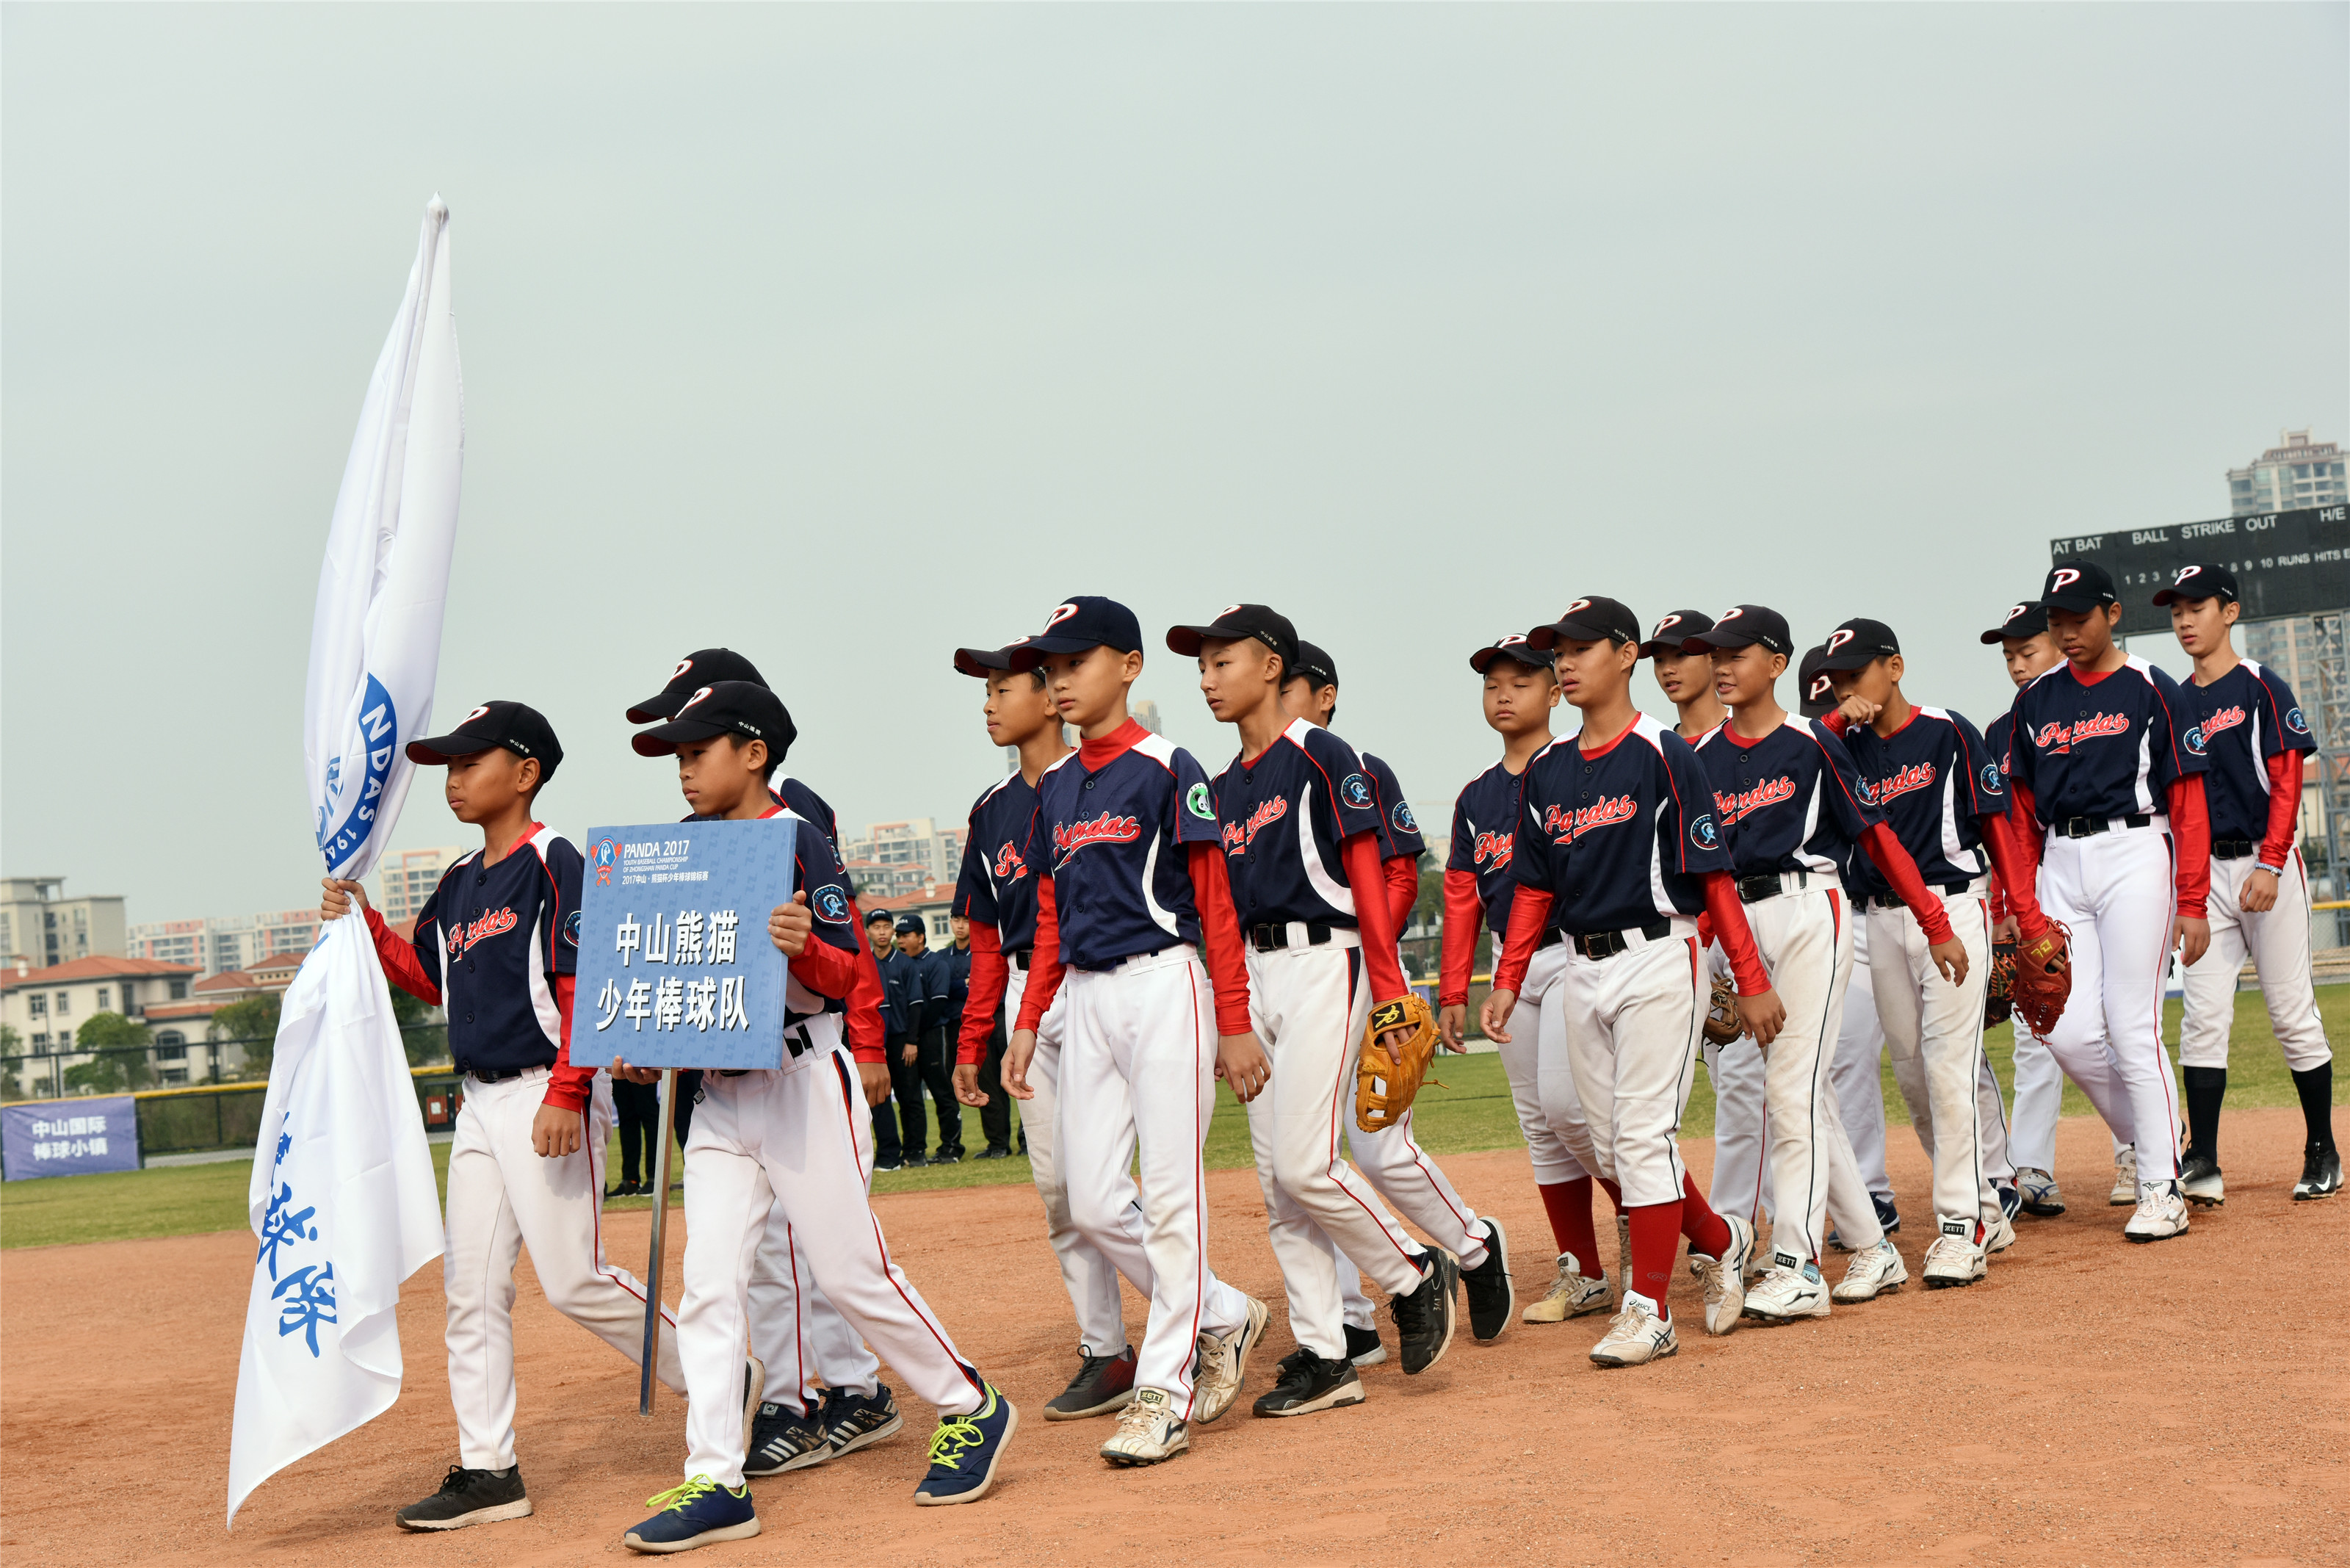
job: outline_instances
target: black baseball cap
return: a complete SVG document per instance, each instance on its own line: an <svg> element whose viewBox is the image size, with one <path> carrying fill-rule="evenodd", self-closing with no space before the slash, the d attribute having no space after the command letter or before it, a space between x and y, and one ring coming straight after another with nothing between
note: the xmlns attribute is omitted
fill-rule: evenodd
<svg viewBox="0 0 2350 1568"><path fill-rule="evenodd" d="M1225 607L1206 625L1179 625L1167 630L1165 640L1170 650L1183 657L1197 657L1206 640L1256 640L1284 659L1284 678L1299 672L1301 645L1292 621L1265 605L1243 603Z"/></svg>
<svg viewBox="0 0 2350 1568"><path fill-rule="evenodd" d="M1594 641L1605 639L1619 644L1637 644L1640 639L1640 621L1635 613L1620 601L1602 597L1576 597L1555 622L1529 629L1526 642L1538 650L1552 650L1559 641Z"/></svg>
<svg viewBox="0 0 2350 1568"><path fill-rule="evenodd" d="M1339 683L1335 662L1328 653L1317 645L1302 641L1298 644L1298 658L1294 673L1308 680L1315 691L1326 686L1335 687Z"/></svg>
<svg viewBox="0 0 2350 1568"><path fill-rule="evenodd" d="M1678 655L1685 651L1684 645L1686 639L1711 630L1716 623L1711 617L1693 608L1671 612L1660 619L1653 629L1648 639L1641 644L1639 650L1642 657L1652 658L1667 652Z"/></svg>
<svg viewBox="0 0 2350 1568"><path fill-rule="evenodd" d="M1741 604L1724 612L1709 629L1683 639L1683 651L1695 652L1719 649L1733 649L1759 643L1771 652L1784 655L1794 654L1792 633L1783 616L1766 607Z"/></svg>
<svg viewBox="0 0 2350 1568"><path fill-rule="evenodd" d="M632 746L640 755L654 757L673 754L680 744L707 740L726 733L766 742L772 756L779 761L785 755L797 732L781 699L765 686L746 680L723 680L701 688L689 695L671 722L632 736Z"/></svg>
<svg viewBox="0 0 2350 1568"><path fill-rule="evenodd" d="M894 924L892 918L887 910L876 909L867 913L866 923L868 927L876 923L886 924Z"/></svg>
<svg viewBox="0 0 2350 1568"><path fill-rule="evenodd" d="M1078 651L1102 645L1120 652L1138 651L1143 647L1139 620L1128 607L1112 599L1097 596L1076 596L1062 601L1049 615L1040 633L1016 639L1004 649L1014 670L1032 670L1044 655Z"/></svg>
<svg viewBox="0 0 2350 1568"><path fill-rule="evenodd" d="M1891 628L1881 622L1865 618L1853 618L1834 629L1823 646L1826 651L1824 668L1832 670L1857 670L1878 659L1900 653L1898 642Z"/></svg>
<svg viewBox="0 0 2350 1568"><path fill-rule="evenodd" d="M982 679L1014 670L1011 655L1015 646L994 649L959 647L953 656L953 666L960 673Z"/></svg>
<svg viewBox="0 0 2350 1568"><path fill-rule="evenodd" d="M564 754L549 722L537 711L519 702L494 700L473 709L454 730L443 735L410 741L404 751L412 763L441 765L454 758L502 747L521 757L537 760L541 765L541 785L552 777Z"/></svg>
<svg viewBox="0 0 2350 1568"><path fill-rule="evenodd" d="M2112 579L2106 570L2093 562L2074 560L2057 564L2046 577L2041 602L2044 609L2058 609L2078 614L2119 602Z"/></svg>
<svg viewBox="0 0 2350 1568"><path fill-rule="evenodd" d="M723 647L696 650L679 661L662 691L630 707L625 716L630 723L650 723L674 716L686 701L700 688L720 681L745 681L763 686L767 684L753 664L743 656Z"/></svg>
<svg viewBox="0 0 2350 1568"><path fill-rule="evenodd" d="M2225 603L2240 602L2237 582L2232 573L2223 566L2207 563L2188 566L2178 570L2170 586L2155 593L2152 602L2158 607L2166 607L2177 600L2217 598Z"/></svg>
<svg viewBox="0 0 2350 1568"><path fill-rule="evenodd" d="M1801 716L1806 719L1823 718L1839 707L1826 667L1828 652L1825 646L1816 646L1803 654L1799 675L1799 701Z"/></svg>
<svg viewBox="0 0 2350 1568"><path fill-rule="evenodd" d="M1471 653L1469 661L1471 669L1482 675L1499 659L1506 657L1530 668L1555 670L1555 655L1548 651L1534 648L1528 635L1511 633L1500 637L1492 644Z"/></svg>
<svg viewBox="0 0 2350 1568"><path fill-rule="evenodd" d="M894 929L897 934L924 934L927 929L924 921L918 916L908 914L898 917L894 924Z"/></svg>
<svg viewBox="0 0 2350 1568"><path fill-rule="evenodd" d="M2008 639L2022 639L2043 633L2047 629L2046 607L2037 600L2017 602L2009 608L1999 626L1987 629L1981 634L1980 642L1986 646L1997 645Z"/></svg>

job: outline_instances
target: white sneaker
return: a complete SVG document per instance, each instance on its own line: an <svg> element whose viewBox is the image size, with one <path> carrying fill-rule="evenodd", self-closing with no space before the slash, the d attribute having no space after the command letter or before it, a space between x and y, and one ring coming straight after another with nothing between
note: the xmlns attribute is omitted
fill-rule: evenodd
<svg viewBox="0 0 2350 1568"><path fill-rule="evenodd" d="M2012 1219L2002 1213L1987 1227L1983 1241L1983 1249L1988 1253L1999 1253L2012 1247L2016 1240L2016 1231Z"/></svg>
<svg viewBox="0 0 2350 1568"><path fill-rule="evenodd" d="M2050 1172L2035 1168L2018 1168L2016 1177L2023 1212L2041 1217L2054 1217L2066 1211L2061 1189Z"/></svg>
<svg viewBox="0 0 2350 1568"><path fill-rule="evenodd" d="M1187 1424L1173 1416L1169 1395L1161 1389L1138 1388L1132 1399L1120 1414L1118 1428L1111 1438L1098 1450L1101 1458L1114 1466L1133 1467L1159 1463L1189 1450Z"/></svg>
<svg viewBox="0 0 2350 1568"><path fill-rule="evenodd" d="M1850 1303L1869 1301L1883 1293L1893 1292L1908 1280L1906 1265L1889 1239L1855 1253L1844 1279L1830 1292L1834 1301Z"/></svg>
<svg viewBox="0 0 2350 1568"><path fill-rule="evenodd" d="M1201 1424L1212 1423L1229 1409L1242 1390L1248 1355L1261 1338L1269 1319L1269 1307L1256 1298L1245 1297L1247 1308L1243 1324L1227 1334L1203 1333L1198 1336L1192 1420Z"/></svg>
<svg viewBox="0 0 2350 1568"><path fill-rule="evenodd" d="M2116 1158L2116 1179L2109 1196L2109 1205L2116 1207L2132 1206L2138 1201L2138 1187L2135 1147L2130 1145Z"/></svg>
<svg viewBox="0 0 2350 1568"><path fill-rule="evenodd" d="M1678 1355L1678 1341L1672 1323L1659 1323L1646 1299L1627 1291L1625 1308L1615 1315L1605 1336L1588 1353L1592 1362L1605 1368L1643 1365Z"/></svg>
<svg viewBox="0 0 2350 1568"><path fill-rule="evenodd" d="M1759 1283L1746 1293L1742 1309L1744 1314L1771 1324L1783 1324L1800 1317L1825 1317L1831 1314L1830 1292L1815 1262L1796 1267L1776 1262Z"/></svg>
<svg viewBox="0 0 2350 1568"><path fill-rule="evenodd" d="M1923 1263L1924 1281L1929 1290L1968 1286L1985 1278L1987 1268L1983 1249L1963 1235L1944 1232L1928 1249Z"/></svg>
<svg viewBox="0 0 2350 1568"><path fill-rule="evenodd" d="M2187 1202L2173 1182L2144 1183L2139 1188L2136 1212L2125 1227L2125 1239L2134 1242L2146 1242L2168 1239L2186 1233L2189 1228Z"/></svg>
<svg viewBox="0 0 2350 1568"><path fill-rule="evenodd" d="M1571 1253L1562 1253L1557 1260L1557 1273L1546 1295L1524 1309L1521 1320L1526 1323L1558 1323L1603 1310L1612 1303L1611 1283L1604 1273L1595 1279L1581 1273L1578 1260Z"/></svg>
<svg viewBox="0 0 2350 1568"><path fill-rule="evenodd" d="M1746 1220L1735 1216L1722 1216L1732 1239L1722 1258L1711 1259L1692 1251L1689 1260L1690 1272L1703 1283L1706 1332L1715 1335L1728 1335L1739 1327L1745 1298L1745 1272L1753 1256L1753 1231Z"/></svg>

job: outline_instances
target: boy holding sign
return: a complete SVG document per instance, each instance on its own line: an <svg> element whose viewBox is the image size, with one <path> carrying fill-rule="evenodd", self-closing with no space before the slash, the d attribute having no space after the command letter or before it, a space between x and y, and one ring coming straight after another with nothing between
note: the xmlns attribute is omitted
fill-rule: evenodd
<svg viewBox="0 0 2350 1568"><path fill-rule="evenodd" d="M786 958L785 1028L802 1046L775 1069L706 1073L685 1156L687 1241L678 1331L689 1396L687 1481L652 1500L660 1511L627 1532L623 1543L639 1552L669 1552L758 1534L760 1527L743 1475L744 1443L738 1400L747 1323L746 1289L753 1256L774 1206L781 1205L834 1305L941 1412L918 1504L972 1502L986 1494L1017 1421L1016 1410L969 1365L890 1258L867 1197L870 1129L858 1077L842 1046L841 1015L826 1007L855 984L860 948L835 849L819 827L771 799L765 784L781 757L768 745L787 722L774 692L746 681L720 681L696 693L671 722L632 738L639 755L676 755L681 791L696 817L731 820L788 819L796 826L793 900L772 912L767 934ZM614 1060L614 1074L647 1082L658 1074Z"/></svg>

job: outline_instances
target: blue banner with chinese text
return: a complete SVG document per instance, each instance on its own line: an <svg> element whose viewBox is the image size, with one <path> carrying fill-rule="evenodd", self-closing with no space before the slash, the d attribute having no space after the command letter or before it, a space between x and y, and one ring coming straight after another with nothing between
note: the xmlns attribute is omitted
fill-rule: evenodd
<svg viewBox="0 0 2350 1568"><path fill-rule="evenodd" d="M134 1099L128 1095L14 1105L0 1109L0 1160L7 1180L141 1168Z"/></svg>

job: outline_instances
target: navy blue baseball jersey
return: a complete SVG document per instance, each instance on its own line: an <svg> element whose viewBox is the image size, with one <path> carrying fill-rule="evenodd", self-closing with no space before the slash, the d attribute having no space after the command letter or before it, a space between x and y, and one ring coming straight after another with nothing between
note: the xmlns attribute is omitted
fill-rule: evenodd
<svg viewBox="0 0 2350 1568"><path fill-rule="evenodd" d="M1380 836L1383 820L1377 791L1362 761L1350 746L1325 729L1299 718L1252 762L1234 761L1216 782L1215 794L1233 902L1243 926L1300 921L1351 929L1359 926L1355 899L1347 881L1341 845L1362 832Z"/></svg>
<svg viewBox="0 0 2350 1568"><path fill-rule="evenodd" d="M1385 761L1365 751L1358 756L1372 783L1375 803L1380 814L1382 840L1381 859L1410 858L1416 864L1427 846L1396 774Z"/></svg>
<svg viewBox="0 0 2350 1568"><path fill-rule="evenodd" d="M769 785L768 795L777 807L791 814L797 819L819 826L830 847L838 842L834 812L823 799L801 781L787 776ZM809 893L812 909L819 894L827 888L827 905L843 909L853 898L853 885L843 871L839 871L837 852L832 856L837 873L825 887L814 887L801 880L794 886ZM827 998L807 991L803 997L823 1002L822 1008L812 1010L846 1014L848 1004L846 998ZM805 1015L795 1002L787 1002L787 1010L795 1018ZM690 815L681 820L688 821L709 820L700 815Z"/></svg>
<svg viewBox="0 0 2350 1568"><path fill-rule="evenodd" d="M1133 742L1094 772L1085 768L1083 747L1064 756L1040 777L1035 847L1052 878L1062 963L1087 970L1107 970L1127 959L1201 940L1201 927L1184 846L1194 842L1218 842L1221 833L1214 794L1205 772L1189 753L1136 725Z"/></svg>
<svg viewBox="0 0 2350 1568"><path fill-rule="evenodd" d="M1586 755L1573 736L1554 742L1533 759L1525 773L1511 867L1518 883L1554 894L1553 923L1573 936L1640 928L1675 915L1693 917L1704 910L1702 875L1732 869L1731 856L1715 814L1706 771L1690 744L1644 713L1603 750Z"/></svg>
<svg viewBox="0 0 2350 1568"><path fill-rule="evenodd" d="M1035 826L1038 791L1016 771L984 793L972 809L952 911L972 921L996 927L1000 947L1008 952L1032 947L1036 937L1037 897L1031 837Z"/></svg>
<svg viewBox="0 0 2350 1568"><path fill-rule="evenodd" d="M2029 792L2041 827L2075 817L2113 818L2165 811L2167 790L2179 776L2207 772L2206 758L2188 748L2184 733L2194 723L2194 699L2185 696L2170 675L2133 656L2121 668L2084 680L2069 660L2039 676L2018 693L2014 705L2011 784Z"/></svg>
<svg viewBox="0 0 2350 1568"><path fill-rule="evenodd" d="M1456 800L1446 869L1472 875L1488 929L1499 935L1506 935L1513 896L1517 884L1513 869L1513 846L1523 780L1497 762L1464 786Z"/></svg>
<svg viewBox="0 0 2350 1568"><path fill-rule="evenodd" d="M1818 722L1788 714L1781 724L1759 739L1746 740L1727 722L1698 739L1697 750L1712 786L1712 802L1740 876L1800 870L1839 875L1862 835L1884 818L1865 798L1852 754L1836 736Z"/></svg>
<svg viewBox="0 0 2350 1568"><path fill-rule="evenodd" d="M849 883L830 837L818 824L781 805L764 813L760 820L788 818L795 824L794 889L807 894L814 938L853 956L858 952L862 940L855 926L855 914ZM829 1011L843 1011L843 1003L804 986L786 966L785 998L787 1024Z"/></svg>
<svg viewBox="0 0 2350 1568"><path fill-rule="evenodd" d="M2012 773L2012 740L2014 722L2013 711L2010 710L2001 713L1984 729L1983 737L1986 749L2001 771L2003 790Z"/></svg>
<svg viewBox="0 0 2350 1568"><path fill-rule="evenodd" d="M446 1013L449 1051L459 1072L499 1073L556 1064L562 1038L562 1022L549 976L576 972L583 857L573 844L535 823L528 836L494 865L484 865L482 850L468 855L447 869L416 919L412 941L426 974L438 987Z"/></svg>
<svg viewBox="0 0 2350 1568"><path fill-rule="evenodd" d="M891 950L878 961L882 988L880 1009L888 1038L894 1043L910 1034L920 1021L921 973L916 961L893 945Z"/></svg>
<svg viewBox="0 0 2350 1568"><path fill-rule="evenodd" d="M1940 885L1977 878L1992 868L1979 818L2006 814L2009 803L2004 773L1982 735L1961 714L1920 705L1892 736L1880 736L1868 725L1854 724L1844 737L1868 796L1888 823L1928 883Z"/></svg>
<svg viewBox="0 0 2350 1568"><path fill-rule="evenodd" d="M2289 686L2272 670L2245 659L2208 687L2190 683L2182 689L2195 711L2196 720L2184 739L2189 753L2202 755L2209 764L2205 788L2213 838L2262 840L2268 833L2271 784L2266 759L2287 751L2314 752L2314 739Z"/></svg>

